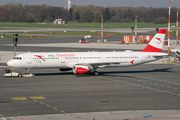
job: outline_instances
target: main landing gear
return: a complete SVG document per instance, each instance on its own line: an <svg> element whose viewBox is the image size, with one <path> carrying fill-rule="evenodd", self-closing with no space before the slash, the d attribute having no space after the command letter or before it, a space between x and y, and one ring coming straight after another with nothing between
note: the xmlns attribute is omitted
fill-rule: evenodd
<svg viewBox="0 0 180 120"><path fill-rule="evenodd" d="M95 70L97 70L97 66L92 66L92 65L89 67L91 72L92 72L92 75L97 76L100 74Z"/></svg>
<svg viewBox="0 0 180 120"><path fill-rule="evenodd" d="M93 75L96 76L100 75L99 74L97 71L93 71Z"/></svg>

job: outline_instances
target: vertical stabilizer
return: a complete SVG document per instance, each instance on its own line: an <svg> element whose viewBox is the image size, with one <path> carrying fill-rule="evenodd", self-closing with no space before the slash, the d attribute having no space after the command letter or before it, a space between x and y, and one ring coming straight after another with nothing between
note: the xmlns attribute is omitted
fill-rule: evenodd
<svg viewBox="0 0 180 120"><path fill-rule="evenodd" d="M163 45L166 32L166 29L160 29L157 33L145 48L141 51L139 52L161 52L162 50Z"/></svg>

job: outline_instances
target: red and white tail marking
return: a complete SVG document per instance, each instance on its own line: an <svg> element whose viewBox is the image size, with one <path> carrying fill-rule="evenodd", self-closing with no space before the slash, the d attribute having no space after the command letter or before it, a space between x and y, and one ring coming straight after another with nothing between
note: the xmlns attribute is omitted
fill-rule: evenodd
<svg viewBox="0 0 180 120"><path fill-rule="evenodd" d="M163 45L166 32L166 29L160 29L157 33L145 48L141 51L139 52L161 52L162 50Z"/></svg>

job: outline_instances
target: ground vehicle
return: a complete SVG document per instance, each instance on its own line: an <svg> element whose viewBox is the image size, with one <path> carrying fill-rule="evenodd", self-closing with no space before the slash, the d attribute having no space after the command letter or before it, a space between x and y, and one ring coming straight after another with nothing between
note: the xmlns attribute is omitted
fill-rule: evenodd
<svg viewBox="0 0 180 120"><path fill-rule="evenodd" d="M35 75L32 74L23 74L16 72L12 72L11 69L7 68L8 69L4 69L4 77L31 77Z"/></svg>
<svg viewBox="0 0 180 120"><path fill-rule="evenodd" d="M4 70L4 77L22 77L22 74L21 73L13 72L12 73L11 69L8 69L8 68Z"/></svg>

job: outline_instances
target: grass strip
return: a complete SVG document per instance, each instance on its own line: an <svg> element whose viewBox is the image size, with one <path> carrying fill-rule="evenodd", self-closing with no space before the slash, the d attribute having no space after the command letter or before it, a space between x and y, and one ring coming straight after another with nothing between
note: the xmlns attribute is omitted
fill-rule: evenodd
<svg viewBox="0 0 180 120"><path fill-rule="evenodd" d="M100 30L101 26L101 23L68 23L64 25L55 25L51 22L47 23L41 22L0 22L0 26L3 27L39 27L56 28L99 28ZM106 23L105 21L104 26L104 28L128 28L135 27L135 23L133 22L114 23ZM155 24L152 22L147 23L143 22L138 22L137 24L138 28L152 28L167 27L167 24ZM176 25L175 21L174 24L172 21L171 25ZM180 22L179 25L180 27Z"/></svg>
<svg viewBox="0 0 180 120"><path fill-rule="evenodd" d="M94 32L88 31L65 31L67 32L61 31L57 31L53 32L48 31L44 32L28 32L28 34L48 34L63 35L90 35L97 36L101 36L101 33ZM106 36L106 34L113 34L113 36L124 36L129 35L124 33L110 32L103 32L103 35Z"/></svg>

